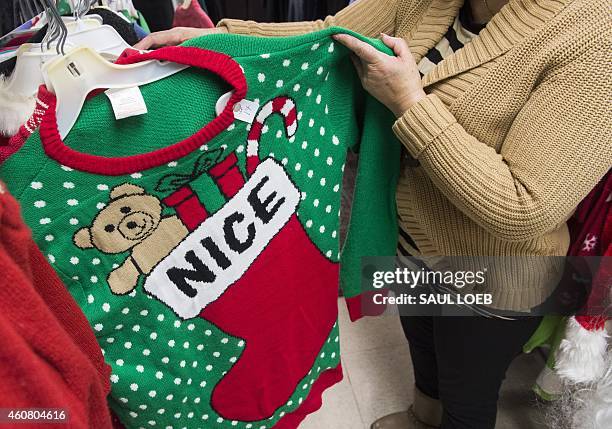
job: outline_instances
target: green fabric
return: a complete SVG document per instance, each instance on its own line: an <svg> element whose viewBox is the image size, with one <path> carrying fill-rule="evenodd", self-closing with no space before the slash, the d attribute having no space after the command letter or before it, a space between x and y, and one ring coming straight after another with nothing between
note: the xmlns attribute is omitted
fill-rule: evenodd
<svg viewBox="0 0 612 429"><path fill-rule="evenodd" d="M218 148L225 156L235 152L243 169L248 124L238 121L199 150L166 165L125 176L104 176L86 173L62 166L45 155L37 131L18 153L0 167L0 176L22 204L24 219L32 227L34 239L59 274L86 315L113 371L110 405L127 427L149 427L153 421L156 427L221 428L270 428L285 414L294 411L306 396L319 373L340 363L337 322L314 364L285 406L280 407L271 418L260 422L232 422L221 419L210 406L211 391L241 355L244 342L203 319L180 320L169 307L143 292L141 274L137 288L127 296L112 295L106 282L107 274L125 261L127 253L111 254L76 247L72 238L80 228L89 226L109 201L110 189L127 182L144 188L146 193L162 199L168 195L155 189L160 178L171 173L189 175L201 154ZM260 157L272 157L282 164L303 195L296 214L312 242L331 262L342 260L341 275L344 294L350 297L360 293L360 256L395 254L397 231L394 194L398 175L400 147L391 130L393 115L363 91L345 48L334 42L330 35L344 30L334 28L302 36L270 39L231 35L214 35L189 41L185 45L221 51L230 55L243 67L249 87L247 99L263 103L277 96L288 95L296 101L299 123L296 138L288 141L281 131L283 122L276 116L267 121L268 130L261 138ZM228 88L207 71L188 69L163 80L140 87L148 108L148 114L116 121L107 97L101 94L87 101L74 128L64 142L70 147L86 153L108 156L142 154L188 137L214 118L214 104ZM346 244L340 258L338 244L340 189L347 148L361 151L353 210ZM225 202L211 179L204 174L193 187L212 213ZM364 39L379 49L389 53L380 41ZM175 214L166 207L165 215Z"/></svg>

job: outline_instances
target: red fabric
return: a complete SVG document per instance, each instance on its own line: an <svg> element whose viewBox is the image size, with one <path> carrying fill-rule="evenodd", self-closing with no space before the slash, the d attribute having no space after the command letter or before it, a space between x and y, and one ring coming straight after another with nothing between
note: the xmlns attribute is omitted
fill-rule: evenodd
<svg viewBox="0 0 612 429"><path fill-rule="evenodd" d="M189 5L185 8L181 3L176 9L173 20L173 27L211 28L215 27L213 22L202 8L198 1L199 0L190 0Z"/></svg>
<svg viewBox="0 0 612 429"><path fill-rule="evenodd" d="M209 70L223 78L234 90L223 112L194 135L182 141L146 154L112 158L82 153L67 147L62 140L57 129L56 111L56 98L52 96L46 113L43 118L40 128L41 141L46 154L63 165L76 169L96 174L115 176L129 174L159 166L187 155L216 136L234 121L233 106L245 97L247 90L246 79L238 63L225 54L193 47L181 47L174 46L161 48L151 52L122 56L116 64L133 64L149 60L165 60Z"/></svg>
<svg viewBox="0 0 612 429"><path fill-rule="evenodd" d="M612 169L602 179L596 187L580 204L573 217L568 223L570 231L571 241L569 256L603 256L597 271L593 277L591 291L585 308L580 312L584 314L575 318L585 329L592 330L603 329L606 318L605 314L609 304L612 274L612 216Z"/></svg>
<svg viewBox="0 0 612 429"><path fill-rule="evenodd" d="M30 232L21 220L18 204L5 190L4 184L0 183L0 277L0 393L0 408L64 408L69 415L70 423L54 425L54 427L87 428L112 428L106 398L110 389L109 382L110 368L105 364L99 347L85 317L49 264L33 242ZM40 428L41 424L25 423L18 426L25 428Z"/></svg>
<svg viewBox="0 0 612 429"><path fill-rule="evenodd" d="M300 423L310 414L318 410L322 404L322 395L325 390L342 380L343 376L341 364L336 367L336 368L325 370L314 383L308 396L295 411L282 417L272 429L293 429L298 428Z"/></svg>

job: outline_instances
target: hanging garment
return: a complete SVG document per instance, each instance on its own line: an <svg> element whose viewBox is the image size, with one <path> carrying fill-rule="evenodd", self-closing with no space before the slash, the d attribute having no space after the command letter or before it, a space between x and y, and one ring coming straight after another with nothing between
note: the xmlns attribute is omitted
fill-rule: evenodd
<svg viewBox="0 0 612 429"><path fill-rule="evenodd" d="M33 112L27 121L24 121L17 131L11 132L9 133L10 137L5 137L4 141L0 142L0 164L1 164L20 149L33 132L37 129L41 122L44 114L49 105L50 98L47 91L42 88L34 99L35 105L33 109ZM2 95L2 91L0 91L0 96ZM17 123L20 121L15 121L13 122Z"/></svg>
<svg viewBox="0 0 612 429"><path fill-rule="evenodd" d="M173 27L211 28L213 28L214 24L202 8L199 2L195 0L191 0L187 6L188 7L183 7L180 3L174 14Z"/></svg>
<svg viewBox="0 0 612 429"><path fill-rule="evenodd" d="M155 58L189 64L195 67L140 88L149 113L116 121L104 94L89 99L65 142L58 136L53 99L39 129L17 153L0 166L0 176L10 178L9 186L23 200L26 221L35 228L35 238L87 315L108 361L113 367L111 406L127 427L155 424L215 428L225 421L243 427L296 428L301 420L319 407L323 390L341 379L337 317L337 288L339 277L352 309L360 306L362 255L393 255L398 238L394 198L399 164L399 146L392 133L393 115L363 91L346 50L331 39L337 28L290 38L254 38L223 34L194 39L181 47L170 47L121 59L128 64ZM340 257L338 242L340 189L347 148L359 149L361 158L348 237ZM224 111L217 117L213 106L227 90L235 91ZM238 101L245 97L252 102L240 101L246 123L232 117ZM365 39L379 49L390 52L380 41Z"/></svg>
<svg viewBox="0 0 612 429"><path fill-rule="evenodd" d="M33 241L29 230L22 221L18 204L9 194L4 183L0 182L0 287L0 376L0 403L6 408L52 408L64 410L70 421L70 427L111 429L110 415L105 398L110 390L110 368L105 363L98 344L84 315ZM18 427L39 428L41 423L22 423Z"/></svg>
<svg viewBox="0 0 612 429"><path fill-rule="evenodd" d="M172 0L134 0L134 5L139 12L144 16L151 32L166 30L171 28L173 19L174 9Z"/></svg>

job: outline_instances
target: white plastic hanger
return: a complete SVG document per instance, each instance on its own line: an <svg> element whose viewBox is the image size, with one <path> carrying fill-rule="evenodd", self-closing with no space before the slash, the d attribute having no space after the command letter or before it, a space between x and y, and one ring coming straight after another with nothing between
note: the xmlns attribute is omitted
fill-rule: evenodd
<svg viewBox="0 0 612 429"><path fill-rule="evenodd" d="M45 64L43 68L44 80L48 90L56 94L56 114L59 133L63 140L76 122L88 94L95 89L128 88L147 84L167 77L187 68L187 66L170 62L162 62L154 60L130 65L117 65L109 62L91 48L84 46L80 46L71 50L65 55L59 57Z"/></svg>

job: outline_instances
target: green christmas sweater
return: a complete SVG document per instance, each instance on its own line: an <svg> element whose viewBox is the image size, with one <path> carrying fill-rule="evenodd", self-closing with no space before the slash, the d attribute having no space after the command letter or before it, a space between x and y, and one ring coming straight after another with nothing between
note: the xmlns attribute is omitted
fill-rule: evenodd
<svg viewBox="0 0 612 429"><path fill-rule="evenodd" d="M333 28L307 35L287 38L256 38L234 35L216 35L192 40L183 45L125 57L122 61L130 64L152 59L171 61L192 66L175 75L140 87L149 113L116 121L108 98L101 93L87 100L75 126L63 142L58 133L53 96L40 128L17 153L0 167L0 175L21 203L24 217L33 230L34 238L88 318L112 372L110 406L127 427L220 428L295 428L307 414L319 408L323 390L341 379L337 317L338 282L341 277L345 296L359 309L361 256L394 255L397 231L394 196L399 166L399 144L392 134L393 115L363 91L346 50L330 36L347 30ZM338 236L342 178L347 150L359 150L360 160L350 224L345 245L340 253ZM251 123L234 120L234 110L245 108L244 99L257 103ZM214 112L218 99L232 90L232 95L221 114ZM388 53L379 41L360 38Z"/></svg>

